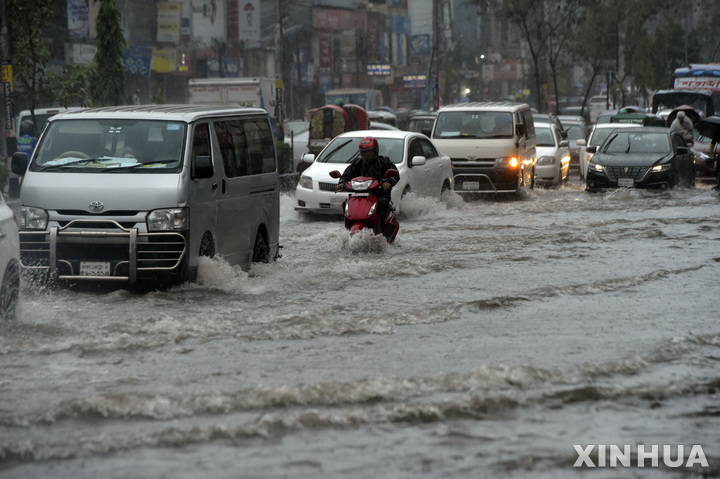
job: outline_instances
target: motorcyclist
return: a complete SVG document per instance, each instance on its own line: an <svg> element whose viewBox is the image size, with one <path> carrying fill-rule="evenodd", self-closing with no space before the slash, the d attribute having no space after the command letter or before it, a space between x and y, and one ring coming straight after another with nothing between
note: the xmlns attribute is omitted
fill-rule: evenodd
<svg viewBox="0 0 720 479"><path fill-rule="evenodd" d="M336 191L340 191L344 189L346 184L354 178L361 176L370 177L379 180L383 180L382 185L383 192L379 195L378 214L381 220L383 227L383 235L388 239L392 234L392 228L385 224L386 218L394 208L391 201L391 188L399 181L399 176L391 178L385 178L385 174L389 169L393 169L397 170L397 168L388 157L379 155L379 146L377 140L372 137L365 137L360 141L359 148L360 156L353 161L345 170L339 180Z"/></svg>

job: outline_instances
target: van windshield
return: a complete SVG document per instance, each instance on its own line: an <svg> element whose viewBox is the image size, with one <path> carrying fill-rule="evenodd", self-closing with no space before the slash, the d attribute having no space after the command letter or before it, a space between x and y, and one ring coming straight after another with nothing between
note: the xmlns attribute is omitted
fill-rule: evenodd
<svg viewBox="0 0 720 479"><path fill-rule="evenodd" d="M101 172L138 172L163 173L179 171L182 166L186 127L185 123L152 120L83 119L70 119L50 122L37 147L37 154L29 169L33 171L79 171L96 173Z"/></svg>
<svg viewBox="0 0 720 479"><path fill-rule="evenodd" d="M453 111L449 112L439 113L435 125L434 138L493 139L513 138L513 125L512 114L508 112L484 111Z"/></svg>

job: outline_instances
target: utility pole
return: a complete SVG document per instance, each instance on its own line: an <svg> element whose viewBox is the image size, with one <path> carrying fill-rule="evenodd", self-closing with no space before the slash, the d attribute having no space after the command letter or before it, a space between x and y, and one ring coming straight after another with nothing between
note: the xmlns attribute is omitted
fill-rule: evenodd
<svg viewBox="0 0 720 479"><path fill-rule="evenodd" d="M9 124L6 119L8 118L12 119L11 95L12 68L10 63L9 46L6 6L6 0L0 0L0 60L2 64L2 76L3 94L0 109L0 131L2 135L2 139L0 142L0 156L5 164L8 155L7 144L7 128L12 126L12 120Z"/></svg>

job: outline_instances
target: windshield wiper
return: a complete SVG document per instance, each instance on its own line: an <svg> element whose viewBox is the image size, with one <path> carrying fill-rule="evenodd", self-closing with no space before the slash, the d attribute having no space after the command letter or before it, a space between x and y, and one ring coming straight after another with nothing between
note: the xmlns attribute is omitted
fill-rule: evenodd
<svg viewBox="0 0 720 479"><path fill-rule="evenodd" d="M323 159L323 162L328 162L329 159L340 150L352 141L350 140L347 141L339 145L334 149L327 154Z"/></svg>
<svg viewBox="0 0 720 479"><path fill-rule="evenodd" d="M98 162L102 160L99 158L83 158L81 159L76 159L72 161L56 164L47 164L41 167L39 171L45 171L53 169L59 169L67 166L71 166L91 163L94 162Z"/></svg>

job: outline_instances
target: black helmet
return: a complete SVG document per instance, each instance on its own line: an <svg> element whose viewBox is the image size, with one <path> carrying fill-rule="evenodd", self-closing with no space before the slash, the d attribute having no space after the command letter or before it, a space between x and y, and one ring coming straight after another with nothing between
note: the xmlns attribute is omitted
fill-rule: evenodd
<svg viewBox="0 0 720 479"><path fill-rule="evenodd" d="M29 136L34 136L34 133L35 129L34 124L32 120L26 119L27 120L23 120L20 126L20 136L31 135Z"/></svg>

